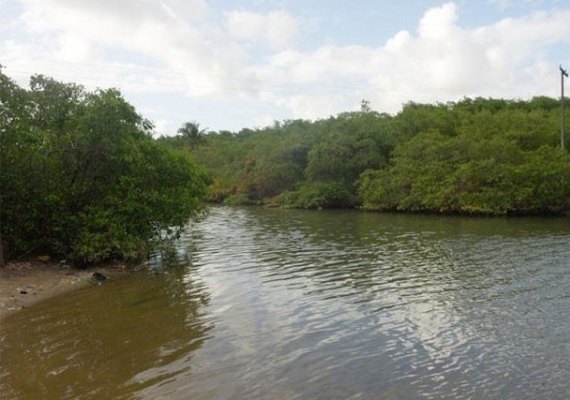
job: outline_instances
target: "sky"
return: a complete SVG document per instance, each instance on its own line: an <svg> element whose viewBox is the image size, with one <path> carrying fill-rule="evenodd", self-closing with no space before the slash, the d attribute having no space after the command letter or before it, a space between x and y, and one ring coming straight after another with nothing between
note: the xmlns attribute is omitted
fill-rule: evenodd
<svg viewBox="0 0 570 400"><path fill-rule="evenodd" d="M358 110L364 98L378 112L397 113L406 102L446 102L474 96L528 99L537 95L560 96L560 64L570 67L570 0L456 0L451 2L426 0L234 0L0 0L0 61L4 73L26 87L31 75L39 73L64 81L82 84L89 90L112 87L120 89L126 99L145 117L154 122L156 135L172 135L185 121L196 121L204 128L229 131L266 126L281 120L326 118L341 112Z"/></svg>

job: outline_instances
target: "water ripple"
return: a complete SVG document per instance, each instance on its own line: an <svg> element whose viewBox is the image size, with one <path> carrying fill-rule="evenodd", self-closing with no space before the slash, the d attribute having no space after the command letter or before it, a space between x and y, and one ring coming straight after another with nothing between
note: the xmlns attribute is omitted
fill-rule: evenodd
<svg viewBox="0 0 570 400"><path fill-rule="evenodd" d="M172 258L157 258L153 265L164 273L139 277L83 291L13 316L0 330L0 388L8 399L27 398L252 399L468 399L564 399L570 397L570 346L566 340L570 321L570 271L570 227L566 219L476 219L335 212L313 212L215 207L206 219L191 224ZM29 383L42 382L36 390Z"/></svg>

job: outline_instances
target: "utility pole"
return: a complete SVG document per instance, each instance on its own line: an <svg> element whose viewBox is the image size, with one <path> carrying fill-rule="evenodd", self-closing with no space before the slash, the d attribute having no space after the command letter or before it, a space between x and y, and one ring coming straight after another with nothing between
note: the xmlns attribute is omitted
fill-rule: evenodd
<svg viewBox="0 0 570 400"><path fill-rule="evenodd" d="M564 78L569 76L567 71L560 65L559 67L561 74L561 149L565 151L565 123L564 96Z"/></svg>

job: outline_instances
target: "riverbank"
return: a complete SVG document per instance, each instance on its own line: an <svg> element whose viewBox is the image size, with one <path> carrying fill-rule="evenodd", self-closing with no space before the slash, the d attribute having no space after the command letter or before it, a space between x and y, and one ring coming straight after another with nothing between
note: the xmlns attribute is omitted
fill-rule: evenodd
<svg viewBox="0 0 570 400"><path fill-rule="evenodd" d="M10 262L0 269L0 320L13 313L39 302L61 294L75 290L97 282L93 276L96 271L102 274L108 279L115 279L128 272L123 264L107 265L100 268L76 269L66 264L49 261L45 262L38 260Z"/></svg>

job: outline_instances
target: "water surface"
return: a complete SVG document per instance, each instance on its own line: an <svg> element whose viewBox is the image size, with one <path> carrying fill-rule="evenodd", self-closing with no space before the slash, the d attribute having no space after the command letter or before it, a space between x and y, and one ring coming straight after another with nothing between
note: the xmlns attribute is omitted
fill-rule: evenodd
<svg viewBox="0 0 570 400"><path fill-rule="evenodd" d="M360 213L349 211L301 211L246 208L214 208L203 221L192 223L175 250L151 261L151 273L142 273L59 297L8 317L0 328L0 392L5 399L469 399L566 399L570 397L570 220L549 218L493 219Z"/></svg>

